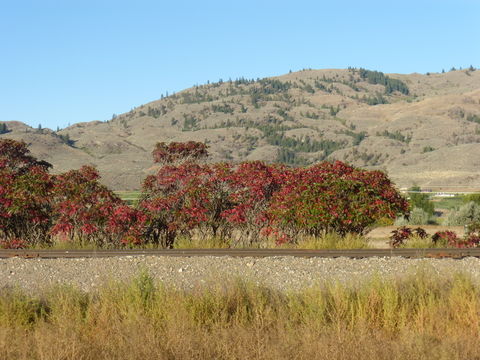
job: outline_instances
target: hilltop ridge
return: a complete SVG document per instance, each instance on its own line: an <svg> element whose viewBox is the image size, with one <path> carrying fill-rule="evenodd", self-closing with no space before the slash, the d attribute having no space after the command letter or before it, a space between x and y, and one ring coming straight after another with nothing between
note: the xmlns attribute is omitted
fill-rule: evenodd
<svg viewBox="0 0 480 360"><path fill-rule="evenodd" d="M306 70L258 80L239 79L196 86L137 107L106 122L92 122L78 123L56 132L46 129L33 129L19 122L4 122L10 131L0 136L26 140L35 155L52 163L55 171L62 171L88 163L98 167L105 183L115 189L139 189L143 177L154 170L151 154L154 144L159 141L204 141L208 143L212 161L233 161L254 160L279 161L294 165L302 165L324 160L343 160L360 167L385 170L400 187L416 184L424 187L440 185L451 186L480 187L479 171L480 135L480 71L470 69L425 75L417 74L387 74L363 69L327 70Z"/></svg>

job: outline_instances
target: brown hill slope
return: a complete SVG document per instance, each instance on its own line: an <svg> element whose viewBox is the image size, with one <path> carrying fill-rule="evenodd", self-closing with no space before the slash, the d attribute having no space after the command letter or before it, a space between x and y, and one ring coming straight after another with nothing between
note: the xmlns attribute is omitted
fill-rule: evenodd
<svg viewBox="0 0 480 360"><path fill-rule="evenodd" d="M146 174L152 171L151 150L157 141L208 141L213 161L228 160L254 160L281 161L293 164L305 164L328 159L344 160L362 167L385 169L400 187L416 184L425 187L438 185L461 186L480 189L479 167L480 139L480 71L463 70L431 75L412 74L406 75L392 74L387 77L380 73L351 69L347 70L307 70L257 81L242 79L193 87L179 93L138 107L107 122L78 123L56 133L45 129L42 134L20 123L6 123L11 132L0 136L23 139L32 145L32 153L54 164L56 171L61 171L87 163L97 165L106 183L116 189L137 189ZM65 143L66 135L74 142L71 147Z"/></svg>

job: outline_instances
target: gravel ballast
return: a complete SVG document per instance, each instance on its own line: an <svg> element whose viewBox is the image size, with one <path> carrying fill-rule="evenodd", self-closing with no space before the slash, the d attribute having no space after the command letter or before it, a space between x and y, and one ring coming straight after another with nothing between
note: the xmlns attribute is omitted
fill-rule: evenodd
<svg viewBox="0 0 480 360"><path fill-rule="evenodd" d="M300 290L330 281L351 284L358 284L375 276L382 278L394 278L412 275L419 272L426 272L448 277L456 273L462 273L471 277L476 283L480 283L480 258L465 258L461 260L447 259L409 259L397 257L387 258L377 257L360 259L340 258L318 258L272 257L260 258L210 257L123 256L112 258L42 259L26 259L20 258L0 259L0 288L16 287L33 292L59 284L69 284L87 292L112 281L128 281L146 271L157 281L176 288L191 289L221 281L241 279L280 290Z"/></svg>

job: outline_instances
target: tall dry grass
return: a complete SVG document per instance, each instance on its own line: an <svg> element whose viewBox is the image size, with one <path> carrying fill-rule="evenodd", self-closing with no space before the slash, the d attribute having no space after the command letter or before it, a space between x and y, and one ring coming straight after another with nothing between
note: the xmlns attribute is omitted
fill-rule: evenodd
<svg viewBox="0 0 480 360"><path fill-rule="evenodd" d="M332 250L355 249L366 249L371 247L367 238L361 235L353 234L340 235L335 233L328 233L321 236L300 236L297 240L296 244L286 244L279 247L287 247L303 249L328 249Z"/></svg>
<svg viewBox="0 0 480 360"><path fill-rule="evenodd" d="M15 290L2 290L0 297L0 359L38 359L270 359L472 359L480 357L479 332L480 291L470 280L463 276L457 276L445 281L429 275L421 275L400 281L386 281L376 278L356 288L338 284L332 284L298 293L284 293L263 287L241 282L217 283L207 287L183 291L156 285L148 275L143 274L130 284L113 283L94 293L85 293L70 287L57 287L34 297Z"/></svg>
<svg viewBox="0 0 480 360"><path fill-rule="evenodd" d="M259 248L284 248L307 249L329 249L333 250L348 249L360 249L371 248L368 239L364 236L353 234L347 234L343 236L333 233L329 233L319 236L299 235L296 239L295 243L278 244L272 239L264 239L259 242L251 244L247 246L235 243L232 239L224 239L216 237L208 237L204 238L196 237L180 237L175 243L174 247L179 249L198 248L234 248L238 247Z"/></svg>
<svg viewBox="0 0 480 360"><path fill-rule="evenodd" d="M175 240L174 248L179 249L207 249L230 248L286 248L309 249L329 249L333 250L340 249L356 249L371 248L368 239L364 236L353 234L347 234L343 236L333 233L328 233L318 237L303 235L299 235L294 243L290 243L279 245L272 239L264 239L261 241L246 245L238 242L230 238L225 238L210 236L202 236L198 235L192 236L180 236ZM66 241L58 237L54 239L52 244L34 246L35 249L45 249L68 250L76 249L91 250L96 250L105 248L91 242L83 242L77 239ZM133 247L137 248L158 249L160 245L150 244Z"/></svg>

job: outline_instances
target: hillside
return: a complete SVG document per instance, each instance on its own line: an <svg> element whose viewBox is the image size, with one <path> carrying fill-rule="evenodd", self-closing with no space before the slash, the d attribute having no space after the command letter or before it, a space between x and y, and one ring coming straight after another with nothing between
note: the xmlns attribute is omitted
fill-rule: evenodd
<svg viewBox="0 0 480 360"><path fill-rule="evenodd" d="M62 171L88 163L98 167L106 184L116 189L138 189L144 176L154 169L150 152L157 141L204 141L209 144L212 161L230 161L253 160L280 161L295 165L308 164L323 160L343 160L358 166L386 170L394 181L401 187L417 184L423 187L442 185L447 187L460 186L480 189L480 71L462 70L425 75L417 74L385 74L361 69L341 70L307 70L255 81L240 79L197 86L138 107L107 122L78 123L57 132L29 128L20 122L4 122L10 131L0 136L26 140L35 155L52 163L55 171Z"/></svg>

